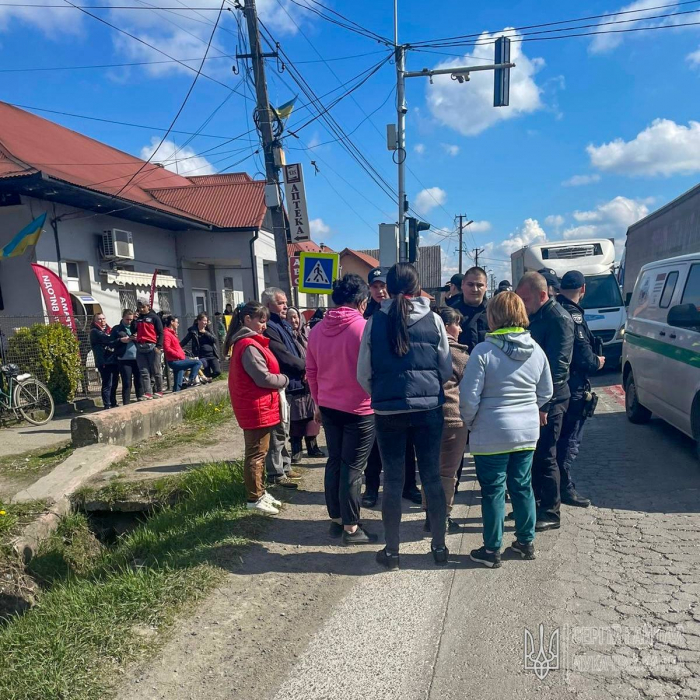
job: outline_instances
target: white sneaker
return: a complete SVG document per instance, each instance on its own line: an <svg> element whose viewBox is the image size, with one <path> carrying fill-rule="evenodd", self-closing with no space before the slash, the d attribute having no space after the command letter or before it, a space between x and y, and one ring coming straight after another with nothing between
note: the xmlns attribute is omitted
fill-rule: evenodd
<svg viewBox="0 0 700 700"><path fill-rule="evenodd" d="M249 502L247 504L247 509L252 510L256 510L264 514L269 515L277 515L280 511L274 506L263 496L258 501L253 503Z"/></svg>
<svg viewBox="0 0 700 700"><path fill-rule="evenodd" d="M282 502L274 498L269 492L265 492L263 498L273 506L277 508L279 508L282 506Z"/></svg>

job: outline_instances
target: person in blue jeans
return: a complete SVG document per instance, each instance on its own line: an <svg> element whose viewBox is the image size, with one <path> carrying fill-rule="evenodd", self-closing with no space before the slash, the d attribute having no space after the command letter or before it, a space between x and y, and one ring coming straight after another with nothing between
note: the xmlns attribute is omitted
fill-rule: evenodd
<svg viewBox="0 0 700 700"><path fill-rule="evenodd" d="M534 546L536 509L531 477L532 461L540 430L540 409L551 397L554 391L547 356L526 330L529 318L522 300L514 292L502 292L492 299L487 306L487 318L490 331L484 342L477 344L470 356L460 386L460 414L469 431L469 443L482 493L483 546L469 553L472 560L491 568L500 568L505 508L506 485L512 501L517 539L509 546L516 553L528 561L535 558Z"/></svg>
<svg viewBox="0 0 700 700"><path fill-rule="evenodd" d="M199 371L202 366L202 362L198 359L186 358L186 357L178 338L179 319L174 316L166 316L163 320L164 329L163 342L163 347L166 361L168 366L174 374L173 387L173 392L181 391L184 374L188 369L190 380L189 386L193 385L194 381L197 376Z"/></svg>
<svg viewBox="0 0 700 700"><path fill-rule="evenodd" d="M376 558L379 564L391 570L399 569L400 528L407 442L407 436L412 435L420 475L432 528L431 552L436 565L447 565L449 551L445 545L446 503L439 470L439 462L443 422L444 385L452 376L452 363L446 330L441 318L431 311L428 298L421 296L418 273L410 263L400 263L393 266L387 274L387 288L390 298L381 302L380 310L369 319L363 333L358 361L357 380L371 398L371 406L375 413L375 430L384 472L384 489L382 501L382 516L385 532L386 547L378 552Z"/></svg>

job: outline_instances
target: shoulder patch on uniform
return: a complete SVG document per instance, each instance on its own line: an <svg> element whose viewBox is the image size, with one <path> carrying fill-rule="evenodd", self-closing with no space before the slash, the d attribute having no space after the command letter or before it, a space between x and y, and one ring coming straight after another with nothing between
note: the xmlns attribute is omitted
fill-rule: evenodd
<svg viewBox="0 0 700 700"><path fill-rule="evenodd" d="M573 312L571 314L573 321L577 324L583 324L583 314L579 312Z"/></svg>

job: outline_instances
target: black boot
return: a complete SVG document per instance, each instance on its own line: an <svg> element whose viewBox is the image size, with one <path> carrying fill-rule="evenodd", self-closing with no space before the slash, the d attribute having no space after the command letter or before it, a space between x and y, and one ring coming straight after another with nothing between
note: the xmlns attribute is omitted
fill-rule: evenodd
<svg viewBox="0 0 700 700"><path fill-rule="evenodd" d="M318 447L316 437L305 437L305 441L307 450L307 454L309 458L322 458L326 457L325 453Z"/></svg>

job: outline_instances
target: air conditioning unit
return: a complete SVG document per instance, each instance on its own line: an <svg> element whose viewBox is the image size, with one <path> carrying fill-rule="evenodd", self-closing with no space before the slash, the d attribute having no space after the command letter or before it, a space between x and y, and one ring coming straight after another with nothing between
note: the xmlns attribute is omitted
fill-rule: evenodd
<svg viewBox="0 0 700 700"><path fill-rule="evenodd" d="M132 233L130 232L118 229L110 229L103 231L102 242L102 252L104 260L134 260L134 251Z"/></svg>

